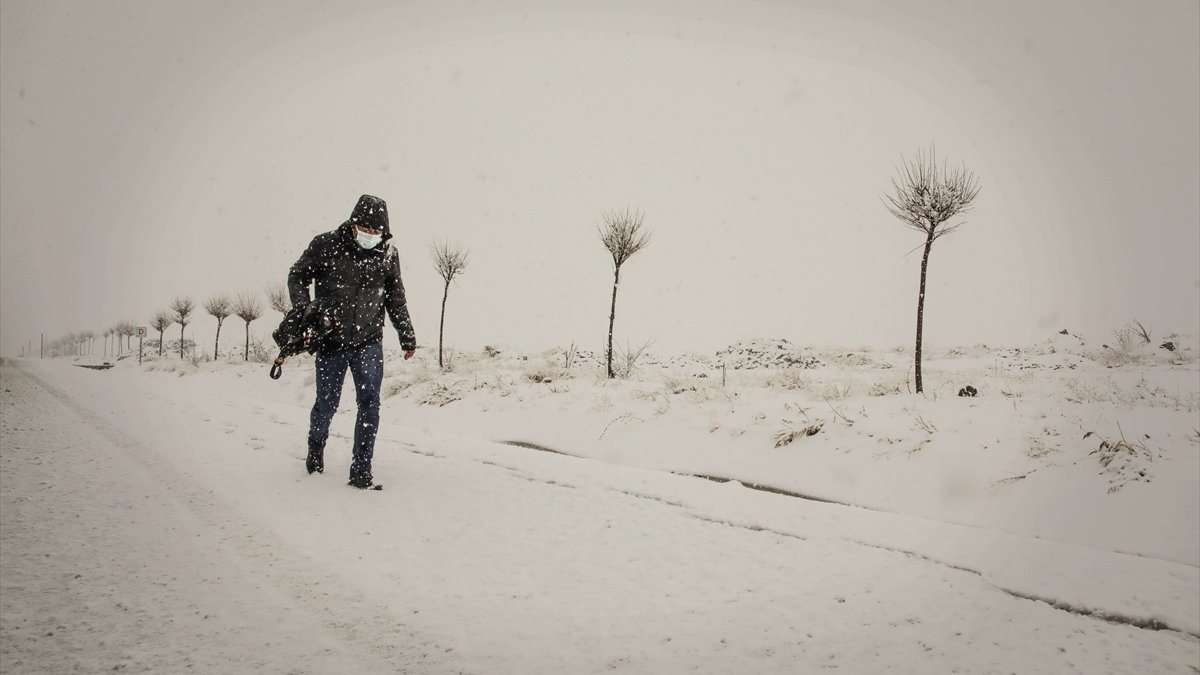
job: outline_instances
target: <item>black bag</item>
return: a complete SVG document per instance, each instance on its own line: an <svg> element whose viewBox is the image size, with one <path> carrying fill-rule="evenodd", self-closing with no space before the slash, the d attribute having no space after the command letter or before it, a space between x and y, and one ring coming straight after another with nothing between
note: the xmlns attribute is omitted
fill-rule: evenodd
<svg viewBox="0 0 1200 675"><path fill-rule="evenodd" d="M318 350L323 339L336 329L339 325L336 313L324 310L318 301L312 301L302 308L294 308L288 311L272 336L280 351L271 368L270 377L278 380L282 373L282 366L286 358L305 352L312 354Z"/></svg>

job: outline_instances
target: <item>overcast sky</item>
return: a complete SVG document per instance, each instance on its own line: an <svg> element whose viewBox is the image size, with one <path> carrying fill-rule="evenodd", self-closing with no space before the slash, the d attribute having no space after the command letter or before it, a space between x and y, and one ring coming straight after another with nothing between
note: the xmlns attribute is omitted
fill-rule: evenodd
<svg viewBox="0 0 1200 675"><path fill-rule="evenodd" d="M78 329L100 332L124 318L145 325L177 295L202 299L280 282L313 235L341 224L362 192L388 200L418 338L435 348L442 287L427 253L431 238L450 238L471 248L471 265L450 293L446 340L464 350L488 344L531 350L569 344L600 351L606 331L612 266L594 231L604 209L639 207L654 238L622 271L616 338L666 351L713 351L740 339L766 335L814 345L911 345L922 236L899 225L880 202L899 161L934 141L939 155L976 171L983 188L962 229L934 246L926 311L927 345L1026 344L1064 328L1099 339L1136 317L1159 333L1200 331L1200 4L1192 0L1129 1L586 2L225 2L0 0L0 354ZM203 315L187 329L202 345L210 342L215 320ZM264 338L281 317L270 311L253 326Z"/></svg>

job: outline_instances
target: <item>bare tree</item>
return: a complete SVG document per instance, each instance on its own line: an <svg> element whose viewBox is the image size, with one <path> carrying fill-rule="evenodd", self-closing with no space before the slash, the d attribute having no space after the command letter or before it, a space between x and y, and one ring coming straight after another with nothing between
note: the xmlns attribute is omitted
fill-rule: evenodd
<svg viewBox="0 0 1200 675"><path fill-rule="evenodd" d="M181 336L180 353L181 359L185 358L185 353L184 330L190 322L189 318L195 307L194 303L190 298L182 297L177 297L172 302L170 306L171 311L174 312L174 320L181 325Z"/></svg>
<svg viewBox="0 0 1200 675"><path fill-rule="evenodd" d="M136 332L136 327L133 321L129 320L121 321L122 333L125 340L125 349L131 353L132 353L132 338Z"/></svg>
<svg viewBox="0 0 1200 675"><path fill-rule="evenodd" d="M224 321L231 313L233 304L230 298L226 295L222 294L218 294L207 299L204 303L204 307L207 313L217 319L218 323L214 345L214 352L213 357L215 361L219 356L219 334Z"/></svg>
<svg viewBox="0 0 1200 675"><path fill-rule="evenodd" d="M650 242L650 233L643 230L643 214L639 211L626 208L619 211L606 212L602 214L602 223L597 227L602 242L612 257L614 277L606 356L607 362L607 374L609 379L614 378L613 361L613 341L617 295L621 266Z"/></svg>
<svg viewBox="0 0 1200 675"><path fill-rule="evenodd" d="M150 326L159 333L159 347L158 354L160 357L163 355L164 343L163 335L166 329L175 322L172 316L165 311L160 311L155 313L150 322Z"/></svg>
<svg viewBox="0 0 1200 675"><path fill-rule="evenodd" d="M932 143L927 152L919 149L913 161L903 160L892 183L892 193L884 195L887 209L906 226L925 234L924 252L922 257L918 301L915 352L915 380L917 393L923 393L921 366L924 308L928 262L932 246L936 240L957 230L963 223L947 225L948 220L968 213L981 187L976 176L963 165L952 170L945 162L939 167L936 160L935 149Z"/></svg>
<svg viewBox="0 0 1200 675"><path fill-rule="evenodd" d="M445 282L439 329L438 356L439 368L443 367L443 347L444 327L448 290L453 279L463 273L468 262L468 250L459 244L446 241L438 242L434 241L430 246L436 271Z"/></svg>
<svg viewBox="0 0 1200 675"><path fill-rule="evenodd" d="M258 297L248 292L243 292L238 295L233 307L233 313L245 322L245 351L244 360L248 362L249 338L249 333L250 323L260 317L262 313L262 308L261 303Z"/></svg>
<svg viewBox="0 0 1200 675"><path fill-rule="evenodd" d="M265 290L269 306L274 310L282 314L286 314L292 307L289 294L285 285L281 282L276 281L268 284Z"/></svg>
<svg viewBox="0 0 1200 675"><path fill-rule="evenodd" d="M124 353L126 348L131 348L128 343L129 338L134 334L135 330L132 321L126 320L122 320L113 328L117 335L118 342L120 349L120 353ZM122 346L121 342L122 338L126 341Z"/></svg>

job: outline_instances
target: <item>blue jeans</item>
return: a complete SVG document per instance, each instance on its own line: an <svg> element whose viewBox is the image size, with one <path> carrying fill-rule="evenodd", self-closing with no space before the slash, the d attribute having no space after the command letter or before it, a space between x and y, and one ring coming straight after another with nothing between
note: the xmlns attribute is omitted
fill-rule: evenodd
<svg viewBox="0 0 1200 675"><path fill-rule="evenodd" d="M356 392L357 414L350 471L351 478L360 477L372 478L371 465L379 421L380 394L383 372L383 355L382 340L358 347L339 350L331 353L318 353L316 360L316 399L310 415L310 428L308 440L309 455L322 457L331 422L339 402L347 368L351 371Z"/></svg>

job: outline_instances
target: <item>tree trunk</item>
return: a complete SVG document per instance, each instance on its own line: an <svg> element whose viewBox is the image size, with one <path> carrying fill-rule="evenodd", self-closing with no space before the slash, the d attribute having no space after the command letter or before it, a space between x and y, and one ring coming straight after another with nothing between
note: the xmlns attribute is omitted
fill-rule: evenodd
<svg viewBox="0 0 1200 675"><path fill-rule="evenodd" d="M219 354L218 350L219 346L219 336L223 320L218 318L218 324L214 346L214 350L213 359L215 362L218 358Z"/></svg>
<svg viewBox="0 0 1200 675"><path fill-rule="evenodd" d="M245 349L245 353L244 360L248 362L249 333L249 328L250 322L246 320L246 328Z"/></svg>
<svg viewBox="0 0 1200 675"><path fill-rule="evenodd" d="M164 335L165 329L159 331L160 339L159 352L157 356L162 357L164 349L164 344L163 346L164 339Z"/></svg>
<svg viewBox="0 0 1200 675"><path fill-rule="evenodd" d="M926 289L927 269L929 257L934 238L932 234L930 234L925 245L921 265L920 284L918 301L916 338L914 359L916 392L923 393L922 374L921 368L923 332L923 317Z"/></svg>
<svg viewBox="0 0 1200 675"><path fill-rule="evenodd" d="M607 378L612 379L615 377L613 367L613 341L615 318L615 311L617 294L619 282L619 266L614 268L614 280L610 314L607 351Z"/></svg>
<svg viewBox="0 0 1200 675"><path fill-rule="evenodd" d="M443 368L443 348L444 324L448 294L449 281L446 281L441 311L441 317L439 329L439 341L438 358L439 368Z"/></svg>
<svg viewBox="0 0 1200 675"><path fill-rule="evenodd" d="M186 324L181 323L181 339L180 350L181 360L185 358L184 353L184 331Z"/></svg>

